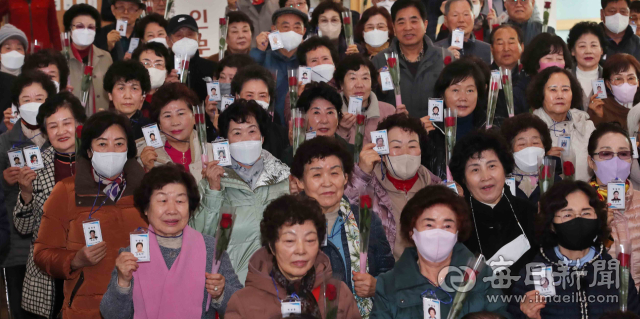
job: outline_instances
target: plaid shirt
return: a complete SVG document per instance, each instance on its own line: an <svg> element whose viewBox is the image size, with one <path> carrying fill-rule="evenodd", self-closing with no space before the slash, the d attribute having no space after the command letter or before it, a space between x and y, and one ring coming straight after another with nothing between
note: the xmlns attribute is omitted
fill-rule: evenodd
<svg viewBox="0 0 640 319"><path fill-rule="evenodd" d="M33 237L27 261L25 278L23 285L22 301L21 305L23 309L38 315L46 317L50 317L53 308L54 300L54 282L52 278L35 265L33 257L34 243L38 236L38 232L43 212L43 205L48 198L55 184L54 161L55 149L51 146L42 151L42 158L45 167L39 171L36 178L33 182L33 197L29 204L25 204L21 197L21 191L18 195L18 199L13 214L13 218L14 224L19 233L24 235L33 234Z"/></svg>

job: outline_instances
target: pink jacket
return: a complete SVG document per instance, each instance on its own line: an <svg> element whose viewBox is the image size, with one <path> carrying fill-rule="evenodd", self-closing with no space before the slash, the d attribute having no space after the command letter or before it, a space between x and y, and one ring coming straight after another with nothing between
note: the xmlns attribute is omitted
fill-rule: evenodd
<svg viewBox="0 0 640 319"><path fill-rule="evenodd" d="M627 193L626 198L626 209L623 215L616 212L612 221L611 224L612 237L614 238L614 242L610 248L609 253L613 258L616 258L620 249L618 246L620 244L618 231L616 224L627 222L629 236L631 243L631 274L638 289L640 289L640 191L634 190Z"/></svg>
<svg viewBox="0 0 640 319"><path fill-rule="evenodd" d="M392 105L378 100L376 94L371 91L369 105L365 113L366 117L365 126L364 143L371 143L371 139L370 132L376 131L379 123L389 116L395 114L396 108ZM356 124L354 125L348 130L339 125L336 133L351 144L354 144ZM346 104L343 99L342 113L345 114L348 112L348 99Z"/></svg>

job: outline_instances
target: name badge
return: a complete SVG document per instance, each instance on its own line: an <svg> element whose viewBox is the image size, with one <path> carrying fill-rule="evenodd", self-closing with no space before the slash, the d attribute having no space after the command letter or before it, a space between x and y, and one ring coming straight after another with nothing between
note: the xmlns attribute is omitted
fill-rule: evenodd
<svg viewBox="0 0 640 319"><path fill-rule="evenodd" d="M234 103L235 98L229 95L226 95L222 97L222 101L220 107L220 111L222 112L229 106Z"/></svg>
<svg viewBox="0 0 640 319"><path fill-rule="evenodd" d="M228 166L232 165L231 161L229 143L227 139L215 140L217 141L212 142L212 147L214 155L214 160L219 161L218 166Z"/></svg>
<svg viewBox="0 0 640 319"><path fill-rule="evenodd" d="M439 99L429 99L428 104L428 113L430 121L435 122L442 122L443 120L443 113L444 107L443 100Z"/></svg>
<svg viewBox="0 0 640 319"><path fill-rule="evenodd" d="M374 131L370 133L372 142L376 144L374 148L375 151L380 155L385 155L389 154L389 146L388 139L387 130L380 130L378 131Z"/></svg>
<svg viewBox="0 0 640 319"><path fill-rule="evenodd" d="M430 291L426 294L422 294L423 308L423 319L440 319L441 317L440 306L441 302L440 302L432 291Z"/></svg>
<svg viewBox="0 0 640 319"><path fill-rule="evenodd" d="M210 82L206 83L207 88L207 92L209 101L220 101L221 99L220 89L220 85L218 81L213 81L215 82Z"/></svg>
<svg viewBox="0 0 640 319"><path fill-rule="evenodd" d="M505 181L506 185L508 186L510 191L513 196L516 196L516 184L515 177L507 177Z"/></svg>
<svg viewBox="0 0 640 319"><path fill-rule="evenodd" d="M147 145L152 147L157 148L163 147L163 145L159 129L156 123L152 123L143 127L142 128L143 135L145 139Z"/></svg>
<svg viewBox="0 0 640 319"><path fill-rule="evenodd" d="M569 136L562 136L558 137L558 146L564 149L562 152L563 157L564 156L568 156L570 155L571 147L571 137Z"/></svg>
<svg viewBox="0 0 640 319"><path fill-rule="evenodd" d="M294 296L290 296L284 299L281 303L281 313L283 317L284 318L288 317L293 314L300 314L301 312L301 304L300 299L295 296L295 293Z"/></svg>
<svg viewBox="0 0 640 319"><path fill-rule="evenodd" d="M380 74L382 89L384 91L390 91L394 89L394 87L391 76L389 71L383 71L378 74Z"/></svg>
<svg viewBox="0 0 640 319"><path fill-rule="evenodd" d="M83 229L85 238L86 246L89 247L101 243L103 240L101 232L100 223L98 219L93 218L83 221Z"/></svg>
<svg viewBox="0 0 640 319"><path fill-rule="evenodd" d="M138 233L134 232L130 234L130 250L133 255L138 258L137 262L150 262L149 240L149 236L147 232Z"/></svg>
<svg viewBox="0 0 640 319"><path fill-rule="evenodd" d="M23 157L23 153L21 149L12 149L8 152L9 162L12 168L13 167L17 167L22 168L25 164L24 158Z"/></svg>
<svg viewBox="0 0 640 319"><path fill-rule="evenodd" d="M359 96L351 96L349 98L348 113L355 115L357 115L359 110L361 110L363 101L363 97Z"/></svg>
<svg viewBox="0 0 640 319"><path fill-rule="evenodd" d="M534 280L535 291L536 290L539 292L541 296L555 296L556 292L554 283L553 276L552 266L542 267L538 280Z"/></svg>
<svg viewBox="0 0 640 319"><path fill-rule="evenodd" d="M621 182L609 182L607 186L607 206L612 209L616 209L625 210L625 183Z"/></svg>
<svg viewBox="0 0 640 319"><path fill-rule="evenodd" d="M26 164L29 167L33 170L44 168L44 164L42 159L41 154L39 147L34 145L34 146L25 147L23 150L25 156Z"/></svg>

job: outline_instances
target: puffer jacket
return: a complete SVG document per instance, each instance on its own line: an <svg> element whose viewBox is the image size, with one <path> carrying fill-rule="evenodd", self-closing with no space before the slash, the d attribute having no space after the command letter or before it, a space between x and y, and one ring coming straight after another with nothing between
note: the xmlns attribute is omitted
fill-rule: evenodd
<svg viewBox="0 0 640 319"><path fill-rule="evenodd" d="M627 120L628 132L631 137L636 137L639 130L640 114L640 103L631 108L627 116ZM629 177L632 182L635 190L640 190L640 167L639 163L640 159L633 159L630 177Z"/></svg>
<svg viewBox="0 0 640 319"><path fill-rule="evenodd" d="M261 155L264 160L264 168L260 175L254 190L230 167L225 167L225 174L221 181L221 191L210 190L207 178L201 180L198 184L202 200L200 205L189 223L191 227L206 235L215 237L221 214L220 210L223 205L234 207L236 215L231 238L227 251L240 282L244 283L247 275L250 257L261 247L260 238L260 223L264 210L269 203L279 197L289 193L289 168L264 149Z"/></svg>
<svg viewBox="0 0 640 319"><path fill-rule="evenodd" d="M558 139L563 133L567 133L571 135L571 141L570 148L576 159L576 170L575 179L587 182L590 181L592 172L591 173L587 163L588 153L587 149L590 136L595 129L593 122L589 119L589 115L585 112L577 109L570 109L567 114L568 120L559 123L555 123L542 107L534 110L533 114L537 116L545 122L549 128L552 141L552 146L558 146Z"/></svg>
<svg viewBox="0 0 640 319"><path fill-rule="evenodd" d="M248 267L249 268L245 287L234 294L229 301L224 319L282 318L280 301L287 297L286 289L278 284L277 291L274 286L276 284L271 275L275 258L268 252L266 248L262 247L251 256ZM336 318L347 319L357 319L361 318L360 314L353 295L346 284L342 283L338 290L338 309ZM320 288L323 283L323 278L332 278L332 268L328 257L323 252L319 251L314 263L315 271L315 279L314 290ZM323 318L325 317L325 311L324 298L319 298L318 306Z"/></svg>
<svg viewBox="0 0 640 319"><path fill-rule="evenodd" d="M377 129L378 124L391 115L395 114L395 107L392 105L378 100L378 99L374 92L370 92L369 104L364 113L366 117L365 122L364 144L371 143L371 139L370 132L378 130ZM354 124L350 129L346 129L339 125L336 132L339 135L352 145L355 140L355 135L356 125ZM346 101L342 93L340 93L343 102L342 109L342 113L347 115L348 109L348 97Z"/></svg>
<svg viewBox="0 0 640 319"><path fill-rule="evenodd" d="M631 258L631 275L636 284L636 288L640 288L640 191L630 189L626 194L625 199L625 206L626 208L623 214L616 211L614 214L614 220L611 225L612 236L614 241L609 250L609 255L616 257L619 251L620 238L629 238L631 242L631 247L632 251ZM628 225L628 235L618 234L619 229L615 226L619 222Z"/></svg>
<svg viewBox="0 0 640 319"><path fill-rule="evenodd" d="M142 215L134 206L133 193L139 186L144 174L142 167L132 158L127 161L124 168L124 177L127 184L120 199L116 203L106 197L93 177L90 160L80 157L76 161L76 175L65 179L56 184L44 206L40 227L34 249L34 261L38 267L54 278L64 279L64 301L62 311L62 319L79 318L101 318L99 307L103 295L107 290L119 251L120 247L129 247L129 233L140 227L149 227ZM83 228L83 222L87 220L96 203L105 203L91 217L99 220L103 239L107 246L106 256L95 265L75 270L71 269L71 263L78 251L86 246Z"/></svg>

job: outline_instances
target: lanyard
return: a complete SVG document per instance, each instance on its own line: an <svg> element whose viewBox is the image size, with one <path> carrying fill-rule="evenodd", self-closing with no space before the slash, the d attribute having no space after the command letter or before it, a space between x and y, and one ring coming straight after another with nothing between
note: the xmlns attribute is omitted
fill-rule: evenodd
<svg viewBox="0 0 640 319"><path fill-rule="evenodd" d="M284 301L279 298L279 292L274 278L271 276L272 281L275 289L276 291L276 297L281 304ZM293 298L300 300L299 296L294 292L291 296Z"/></svg>
<svg viewBox="0 0 640 319"><path fill-rule="evenodd" d="M98 192L94 200L88 219L91 219L93 213L97 212L103 205L109 197L109 196L105 194L105 198L98 208L94 210L94 208L100 193L101 180L99 176L98 178L99 178Z"/></svg>
<svg viewBox="0 0 640 319"><path fill-rule="evenodd" d="M346 223L347 217L348 219L351 213L350 211L349 213L344 219L341 224L337 227L336 226L335 222L333 227L330 231L330 233L328 236L330 239L341 233L342 226L343 227ZM335 230L336 228L338 229L334 232L334 228ZM340 218L340 215L339 216Z"/></svg>
<svg viewBox="0 0 640 319"><path fill-rule="evenodd" d="M446 291L439 286L434 285L427 277L427 281L433 286L445 293L449 297L449 301L447 302L443 301L438 298L443 304L451 304L453 300L453 298L450 293ZM422 295L420 296L424 296L425 294L434 296L437 298L435 291L430 288L429 288L420 294Z"/></svg>
<svg viewBox="0 0 640 319"><path fill-rule="evenodd" d="M34 137L28 138L26 141L22 141L22 139L18 144L14 144L12 145L12 149L24 145L26 143L27 143L36 137L42 134L43 133L39 133L33 136Z"/></svg>
<svg viewBox="0 0 640 319"><path fill-rule="evenodd" d="M163 236L158 234L154 231L150 230L149 228L143 227L138 227L135 231L135 232L139 231L144 230L148 232L153 233L155 236L163 238L177 238L182 237L182 236L184 233L184 231L181 232L180 235L174 236Z"/></svg>

